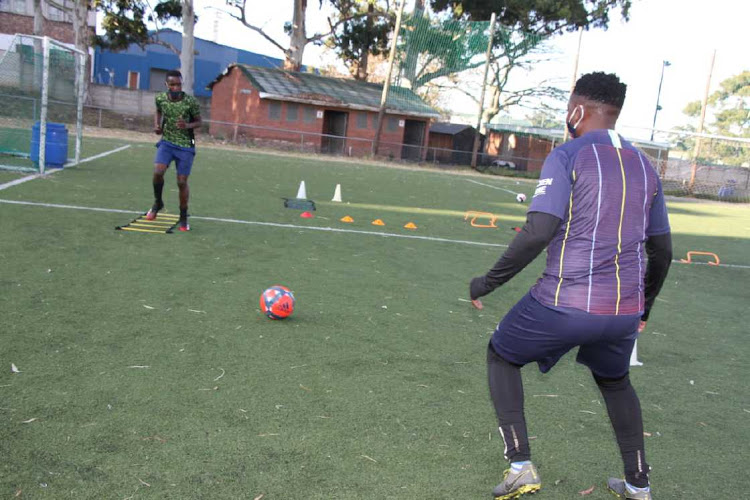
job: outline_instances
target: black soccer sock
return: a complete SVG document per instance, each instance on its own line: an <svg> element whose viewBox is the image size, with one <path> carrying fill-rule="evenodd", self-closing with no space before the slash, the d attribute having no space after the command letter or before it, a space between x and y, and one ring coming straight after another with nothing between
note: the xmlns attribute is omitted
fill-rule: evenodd
<svg viewBox="0 0 750 500"><path fill-rule="evenodd" d="M645 460L645 452L642 417L640 403L636 393L630 382L628 374L618 379L610 379L593 375L604 399L624 464L626 481L634 487L649 487L649 467Z"/></svg>
<svg viewBox="0 0 750 500"><path fill-rule="evenodd" d="M510 363L497 354L490 342L487 353L488 377L491 398L498 418L499 428L504 444L504 457L511 462L529 461L531 456L524 413L524 396L520 366Z"/></svg>
<svg viewBox="0 0 750 500"><path fill-rule="evenodd" d="M187 207L184 208L180 207L180 219L185 220L187 219L188 215L188 211Z"/></svg>
<svg viewBox="0 0 750 500"><path fill-rule="evenodd" d="M162 198L163 194L164 182L162 179L160 182L153 181L153 187L155 202L158 206L163 206L163 202Z"/></svg>

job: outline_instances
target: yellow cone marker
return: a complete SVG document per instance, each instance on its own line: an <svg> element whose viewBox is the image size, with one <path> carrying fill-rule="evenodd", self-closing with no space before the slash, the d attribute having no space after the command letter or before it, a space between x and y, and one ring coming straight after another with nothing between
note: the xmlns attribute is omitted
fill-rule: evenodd
<svg viewBox="0 0 750 500"><path fill-rule="evenodd" d="M381 226L385 226L385 224L382 220L378 219L372 221L372 225Z"/></svg>
<svg viewBox="0 0 750 500"><path fill-rule="evenodd" d="M417 226L412 222L408 222L404 227L404 228L409 229L417 229Z"/></svg>
<svg viewBox="0 0 750 500"><path fill-rule="evenodd" d="M354 222L353 218L347 215L347 216L344 217L340 219L341 222L350 223Z"/></svg>

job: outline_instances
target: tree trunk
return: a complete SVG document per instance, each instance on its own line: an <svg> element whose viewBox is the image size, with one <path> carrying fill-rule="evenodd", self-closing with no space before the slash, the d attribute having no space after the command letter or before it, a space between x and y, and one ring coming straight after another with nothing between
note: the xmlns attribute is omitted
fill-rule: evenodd
<svg viewBox="0 0 750 500"><path fill-rule="evenodd" d="M494 85L490 87L492 92L491 97L491 104L489 107L485 108L483 112L482 123L488 123L501 111L500 100L501 90L498 85Z"/></svg>
<svg viewBox="0 0 750 500"><path fill-rule="evenodd" d="M295 71L299 71L302 65L302 61L305 47L307 41L305 23L307 0L294 0L294 9L289 48L285 53L286 58L284 65L284 69Z"/></svg>
<svg viewBox="0 0 750 500"><path fill-rule="evenodd" d="M42 0L34 0L34 8L33 31L33 35L38 36L43 36L44 23L44 19L42 11Z"/></svg>
<svg viewBox="0 0 750 500"><path fill-rule="evenodd" d="M180 56L181 71L183 78L182 88L185 93L193 95L194 77L194 32L195 16L193 0L182 0L182 17L183 29L182 46Z"/></svg>
<svg viewBox="0 0 750 500"><path fill-rule="evenodd" d="M357 65L357 71L354 77L357 80L362 81L366 81L368 76L368 65L372 33L373 20L372 15L374 12L374 2L371 0L368 4L368 16L366 19L366 38L363 51Z"/></svg>
<svg viewBox="0 0 750 500"><path fill-rule="evenodd" d="M86 63L83 76L81 75L83 87L84 100L87 96L90 70L89 50L91 34L89 31L88 22L89 4L88 0L75 0L73 4L72 19L73 17L74 43L76 48L86 54Z"/></svg>

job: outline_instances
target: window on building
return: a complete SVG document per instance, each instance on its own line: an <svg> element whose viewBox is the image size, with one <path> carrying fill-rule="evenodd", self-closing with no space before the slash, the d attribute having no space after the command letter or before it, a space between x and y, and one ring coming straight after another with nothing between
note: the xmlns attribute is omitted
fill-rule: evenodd
<svg viewBox="0 0 750 500"><path fill-rule="evenodd" d="M277 120L277 121L281 119L281 115L282 103L273 101L269 103L269 119L272 120Z"/></svg>
<svg viewBox="0 0 750 500"><path fill-rule="evenodd" d="M316 119L316 111L314 107L309 106L305 106L304 108L303 117L305 123L313 123Z"/></svg>
<svg viewBox="0 0 750 500"><path fill-rule="evenodd" d="M358 112L357 115L357 128L360 129L367 129L368 123L368 114L365 112Z"/></svg>
<svg viewBox="0 0 750 500"><path fill-rule="evenodd" d="M33 12L27 12L27 4L26 0L12 0L11 12L19 14L33 14ZM4 10L6 9L1 9Z"/></svg>
<svg viewBox="0 0 750 500"><path fill-rule="evenodd" d="M299 105L294 103L287 103L286 106L287 111L286 116L286 121L290 122L294 122L298 121L299 117Z"/></svg>
<svg viewBox="0 0 750 500"><path fill-rule="evenodd" d="M393 132L398 130L398 119L394 117L388 117L387 125L387 129L389 132Z"/></svg>

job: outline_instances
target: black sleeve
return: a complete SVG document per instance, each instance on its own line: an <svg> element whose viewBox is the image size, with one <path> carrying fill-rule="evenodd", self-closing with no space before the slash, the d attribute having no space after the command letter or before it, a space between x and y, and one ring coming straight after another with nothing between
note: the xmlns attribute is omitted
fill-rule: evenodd
<svg viewBox="0 0 750 500"><path fill-rule="evenodd" d="M665 233L667 234L651 236L646 240L646 249L648 261L645 278L645 301L644 312L641 319L647 321L652 307L657 296L661 289L667 275L672 259L672 250L671 233Z"/></svg>
<svg viewBox="0 0 750 500"><path fill-rule="evenodd" d="M513 240L508 248L490 271L486 275L472 279L470 286L470 296L473 300L488 294L509 280L529 264L545 249L556 233L561 222L561 218L542 212L529 212L527 216L526 224Z"/></svg>

